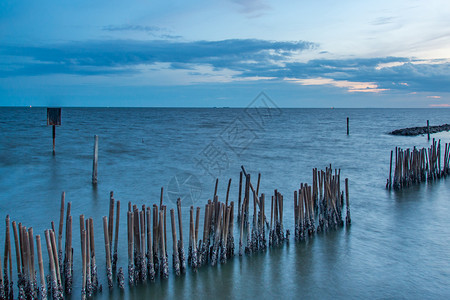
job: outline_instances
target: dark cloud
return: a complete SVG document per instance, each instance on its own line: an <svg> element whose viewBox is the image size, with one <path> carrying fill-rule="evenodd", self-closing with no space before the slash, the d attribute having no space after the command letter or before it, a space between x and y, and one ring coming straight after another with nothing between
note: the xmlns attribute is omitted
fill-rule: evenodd
<svg viewBox="0 0 450 300"><path fill-rule="evenodd" d="M282 68L256 68L248 69L238 76L244 77L249 76L256 76L282 78L297 78L301 79L322 77L337 80L343 80L361 82L373 82L377 84L379 88L390 89L396 89L412 91L431 91L450 92L450 63L438 60L428 62L402 57L383 57L381 58L326 60L314 60L304 63L288 63ZM391 66L388 63L398 63Z"/></svg>
<svg viewBox="0 0 450 300"><path fill-rule="evenodd" d="M140 64L170 63L173 69L179 67L185 69L187 64L208 64L216 68L240 68L245 65L244 61L251 60L266 65L273 61L289 58L295 52L313 48L315 44L303 41L291 42L279 42L251 39L231 39L233 40L211 41L177 42L162 40L141 41L121 40L77 42L47 46L6 46L0 47L0 54L24 58L28 62L21 65L16 65L12 68L4 68L0 72L0 76L56 74L64 73L85 75L85 69L97 68L99 73L106 69L108 74L117 71L122 73Z"/></svg>
<svg viewBox="0 0 450 300"><path fill-rule="evenodd" d="M115 75L132 74L140 72L136 66L165 63L173 70L187 70L194 74L198 74L197 66L209 66L214 70L228 69L234 71L241 80L247 77L266 77L282 80L286 78L308 79L321 77L336 80L344 80L358 82L373 82L381 89L413 91L450 92L450 64L446 61L424 61L403 57L354 58L350 59L317 59L306 62L295 62L292 54L318 47L314 43L302 41L283 41L279 42L251 39L231 39L219 41L205 41L179 42L164 40L139 41L123 40L95 41L77 42L47 46L0 46L0 77L52 75L52 74L69 74L85 76L94 75Z"/></svg>

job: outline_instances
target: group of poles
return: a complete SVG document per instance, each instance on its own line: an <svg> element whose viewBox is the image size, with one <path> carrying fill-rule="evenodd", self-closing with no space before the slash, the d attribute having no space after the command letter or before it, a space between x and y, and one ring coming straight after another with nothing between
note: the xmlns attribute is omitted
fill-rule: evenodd
<svg viewBox="0 0 450 300"><path fill-rule="evenodd" d="M12 258L12 243L10 233L10 218L8 214L6 217L6 222L5 245L3 265L3 273L0 271L0 299L47 299L48 293L55 299L63 299L65 294L72 294L73 266L72 229L71 203L69 201L67 209L64 252L62 246L64 215L65 194L63 191L61 199L60 219L57 238L54 221L51 222L51 228L44 231L46 245L49 265L49 273L45 277L41 240L41 235L34 235L32 226L28 228L21 223L12 222L16 258L18 294L14 294ZM40 287L37 282L37 272L35 267L36 253L39 271ZM0 270L2 264L0 258ZM93 245L93 235L92 237L92 247Z"/></svg>
<svg viewBox="0 0 450 300"><path fill-rule="evenodd" d="M156 280L158 276L163 280L169 277L169 263L166 219L169 212L172 237L172 267L175 275L179 276L185 273L188 267L195 272L204 265L213 265L222 264L235 256L235 224L239 233L238 255L257 253L289 241L290 231L284 230L283 217L285 212L283 195L276 189L269 199L270 215L266 215L266 195L260 192L261 173L257 176L256 189L250 176L242 165L239 180L239 192L236 205L230 198L231 179L229 179L225 199L221 201L218 195L218 180L216 180L213 198L205 203L202 217L202 207L189 207L188 249L186 254L182 217L183 200L177 199L176 207L168 210L163 200L164 191L162 187L159 204L150 206L128 203L127 218L128 282L129 286ZM55 230L55 223L51 221L51 228L45 231L49 270L45 276L40 234L33 236L33 227L27 228L21 223L12 222L16 254L18 294L14 296L10 230L10 218L6 215L6 228L3 272L0 272L0 299L62 299L72 293L73 271L72 227L71 202L66 204L64 191L61 198L60 219L58 231ZM312 237L315 232L325 232L343 225L344 193L340 186L340 170L332 170L331 166L324 171L313 170L313 185L303 184L294 193L294 203L295 239L299 241ZM125 288L125 278L123 268L118 266L118 244L120 233L120 201L114 200L114 193L110 192L109 215L102 218L104 237L107 285L110 290L114 287L114 277L120 290ZM102 291L98 278L95 252L94 219L80 215L81 275L81 299L89 298ZM348 194L348 179L345 179L346 217L347 225L351 223ZM37 255L40 283L38 286L35 266L35 251ZM65 220L65 243L63 248L64 218ZM203 229L199 229L203 217Z"/></svg>
<svg viewBox="0 0 450 300"><path fill-rule="evenodd" d="M331 166L325 170L313 169L313 181L312 186L302 183L299 190L294 192L294 209L295 239L302 240L313 235L316 232L324 232L330 229L334 229L344 225L343 215L344 205L344 191L341 191L340 170L334 170L334 175ZM345 221L346 225L351 225L348 184L348 179L345 177L345 202L346 212Z"/></svg>
<svg viewBox="0 0 450 300"><path fill-rule="evenodd" d="M432 143L429 148L424 148L418 149L415 147L412 149L402 149L399 147L395 147L395 159L393 162L394 156L394 151L391 151L390 160L389 178L387 179L386 188L398 190L408 187L414 184L418 184L422 182L431 181L444 177L450 174L450 143L444 143L444 153L442 156L441 147L441 141L433 139ZM392 176L392 168L394 162L394 166L393 179Z"/></svg>

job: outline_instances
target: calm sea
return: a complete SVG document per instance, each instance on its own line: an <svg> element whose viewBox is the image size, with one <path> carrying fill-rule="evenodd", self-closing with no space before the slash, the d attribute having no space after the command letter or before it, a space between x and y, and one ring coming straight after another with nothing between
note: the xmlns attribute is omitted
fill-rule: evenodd
<svg viewBox="0 0 450 300"><path fill-rule="evenodd" d="M450 184L448 178L396 192L384 190L388 175L390 151L396 147L425 147L430 144L426 136L406 137L387 135L389 131L400 128L425 125L428 119L431 125L450 123L450 111L446 109L250 109L62 108L62 126L56 128L56 155L52 155L52 129L46 125L46 108L0 108L0 218L10 215L11 219L33 228L36 235L51 227L50 222L59 220L60 192L66 191L66 201L72 201L74 260L74 299L79 298L81 286L81 258L78 216L94 217L97 261L103 292L96 297L102 299L151 297L155 299L168 298L251 298L296 297L324 299L339 298L450 299ZM160 190L164 186L164 203L173 209L175 199L180 196L186 205L202 206L213 196L215 178L219 178L219 199L224 200L228 179L232 177L231 200L237 201L240 166L244 165L255 182L257 174L261 173L261 192L271 195L276 188L285 196L285 228L293 229L293 192L303 182L312 183L312 168L325 169L329 164L341 170L341 176L349 178L352 226L323 234L305 242L296 243L291 235L291 243L259 254L231 259L225 264L216 267L204 266L195 274L191 270L178 279L170 269L170 279L130 288L108 291L105 275L105 259L101 218L108 214L109 192L114 190L115 198L122 201L121 230L119 242L119 267L127 268L126 221L126 202L149 205L159 202ZM98 185L94 187L91 182L94 135L99 135ZM450 132L431 135L443 142L450 142ZM4 245L5 225L2 220L0 227L0 250ZM189 214L187 206L183 209L184 227L187 231ZM346 134L346 117L350 118L350 136ZM171 241L167 243L171 267Z"/></svg>

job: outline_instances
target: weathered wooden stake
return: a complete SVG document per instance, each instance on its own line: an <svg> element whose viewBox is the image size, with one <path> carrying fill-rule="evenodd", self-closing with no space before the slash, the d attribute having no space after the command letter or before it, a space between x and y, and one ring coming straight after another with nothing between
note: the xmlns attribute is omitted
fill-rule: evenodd
<svg viewBox="0 0 450 300"><path fill-rule="evenodd" d="M51 244L50 234L50 230L45 230L45 234L47 249L48 254L49 258L51 277L51 284L52 294L54 298L59 299L59 292L57 288L57 279L55 267L54 257Z"/></svg>
<svg viewBox="0 0 450 300"><path fill-rule="evenodd" d="M113 272L117 271L116 270L116 266L118 258L117 251L118 243L119 227L120 209L120 202L119 199L116 203L116 224L115 228L114 245L113 260L112 264Z"/></svg>
<svg viewBox="0 0 450 300"><path fill-rule="evenodd" d="M98 154L98 135L95 135L94 138L94 150L93 165L92 182L93 184L97 184L97 176Z"/></svg>
<svg viewBox="0 0 450 300"><path fill-rule="evenodd" d="M349 117L347 117L347 135L349 135Z"/></svg>
<svg viewBox="0 0 450 300"><path fill-rule="evenodd" d="M65 192L62 192L61 198L60 217L59 227L58 236L58 258L59 264L62 268L62 236L63 230L64 212L65 196Z"/></svg>
<svg viewBox="0 0 450 300"><path fill-rule="evenodd" d="M82 261L82 284L81 297L82 299L86 299L86 271L87 273L86 266L87 262L86 261L86 231L87 230L83 229L81 231L81 241Z"/></svg>
<svg viewBox="0 0 450 300"><path fill-rule="evenodd" d="M56 131L56 127L54 124L52 127L52 131L53 147L53 155L55 155L55 141Z"/></svg>
<svg viewBox="0 0 450 300"><path fill-rule="evenodd" d="M110 289L113 287L112 279L111 260L110 244L109 239L108 224L108 220L106 216L104 216L103 219L104 236L105 244L106 265L106 269L107 275L108 285Z"/></svg>
<svg viewBox="0 0 450 300"><path fill-rule="evenodd" d="M47 292L45 280L44 270L42 253L41 244L41 240L40 235L36 235L36 245L38 257L38 261L40 277L40 286L41 284L40 293L41 299L47 299Z"/></svg>
<svg viewBox="0 0 450 300"><path fill-rule="evenodd" d="M179 276L181 272L180 271L180 265L177 241L176 231L176 227L175 218L174 209L170 209L171 221L172 230L173 244L173 267L176 275Z"/></svg>

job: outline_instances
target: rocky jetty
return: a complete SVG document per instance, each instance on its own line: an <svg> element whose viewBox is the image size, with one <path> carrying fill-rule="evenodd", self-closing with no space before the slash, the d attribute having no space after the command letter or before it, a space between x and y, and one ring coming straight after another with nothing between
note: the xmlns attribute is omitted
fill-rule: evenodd
<svg viewBox="0 0 450 300"><path fill-rule="evenodd" d="M389 134L393 135L414 136L428 133L428 128L429 127L425 126L423 127L416 127L406 128L395 130L389 133ZM450 124L443 124L445 125L431 126L429 128L430 132L430 134L445 131L450 131Z"/></svg>

